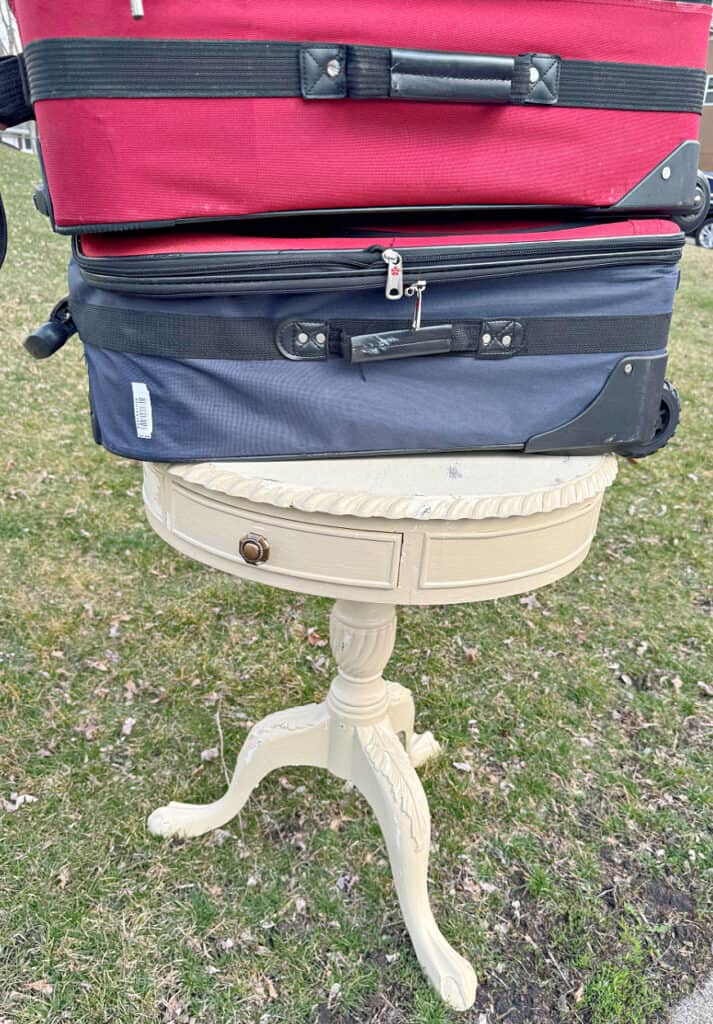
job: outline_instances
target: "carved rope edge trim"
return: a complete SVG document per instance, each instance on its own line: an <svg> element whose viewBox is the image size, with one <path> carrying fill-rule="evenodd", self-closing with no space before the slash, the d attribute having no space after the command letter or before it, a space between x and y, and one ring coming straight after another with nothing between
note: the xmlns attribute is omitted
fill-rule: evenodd
<svg viewBox="0 0 713 1024"><path fill-rule="evenodd" d="M595 467L574 480L539 491L528 493L455 497L451 495L425 496L402 496L370 495L366 493L334 491L268 480L242 477L213 463L193 465L170 465L165 471L171 477L232 497L241 497L256 503L302 511L363 518L430 520L446 520L504 518L550 512L582 503L599 495L613 483L617 475L617 464L614 456L607 456Z"/></svg>

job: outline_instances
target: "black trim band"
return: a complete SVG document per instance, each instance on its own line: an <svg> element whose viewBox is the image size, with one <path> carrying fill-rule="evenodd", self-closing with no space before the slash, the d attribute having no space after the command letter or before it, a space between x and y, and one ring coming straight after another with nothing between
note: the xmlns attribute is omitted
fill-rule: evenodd
<svg viewBox="0 0 713 1024"><path fill-rule="evenodd" d="M304 361L320 361L332 356L348 358L353 337L410 329L410 321L337 320L321 323L290 320L279 323L268 319L232 319L209 316L143 312L70 300L70 312L82 339L99 348L141 355L180 359L272 360L289 358ZM671 317L667 314L645 316L595 317L550 317L489 320L477 319L452 322L452 354L492 359L525 356L650 351L666 348ZM424 320L423 327L439 327L438 322Z"/></svg>
<svg viewBox="0 0 713 1024"><path fill-rule="evenodd" d="M706 79L703 69L567 60L547 54L526 54L510 58L400 50L375 47L252 41L95 38L59 38L33 41L24 52L32 100L81 98L302 97L309 100L399 98L454 102L501 102L648 111L701 112Z"/></svg>
<svg viewBox="0 0 713 1024"><path fill-rule="evenodd" d="M0 58L0 124L9 127L34 119L34 113L27 95L24 73L24 63L21 56L6 56Z"/></svg>

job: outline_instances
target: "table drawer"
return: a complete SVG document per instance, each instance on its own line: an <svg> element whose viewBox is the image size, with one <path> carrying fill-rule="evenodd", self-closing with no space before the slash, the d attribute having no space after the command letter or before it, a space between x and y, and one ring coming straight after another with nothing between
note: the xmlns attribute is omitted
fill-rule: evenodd
<svg viewBox="0 0 713 1024"><path fill-rule="evenodd" d="M242 575L275 584L278 577L332 584L389 590L397 587L403 536L399 533L387 533L292 520L288 516L268 514L217 499L173 481L167 525L175 536L193 547L240 566ZM240 539L252 534L263 537L269 547L268 560L256 565L249 565L239 554Z"/></svg>

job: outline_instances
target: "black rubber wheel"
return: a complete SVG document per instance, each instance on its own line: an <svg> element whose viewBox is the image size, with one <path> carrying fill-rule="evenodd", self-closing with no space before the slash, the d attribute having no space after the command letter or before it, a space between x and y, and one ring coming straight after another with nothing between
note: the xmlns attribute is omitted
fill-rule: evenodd
<svg viewBox="0 0 713 1024"><path fill-rule="evenodd" d="M704 223L708 215L711 203L711 187L707 175L699 171L697 176L695 196L695 204L689 211L675 214L673 219L687 235L695 234Z"/></svg>
<svg viewBox="0 0 713 1024"><path fill-rule="evenodd" d="M648 444L637 445L621 450L620 454L628 458L641 459L653 454L665 446L675 434L680 418L680 401L677 391L670 382L664 381L658 418L654 436Z"/></svg>

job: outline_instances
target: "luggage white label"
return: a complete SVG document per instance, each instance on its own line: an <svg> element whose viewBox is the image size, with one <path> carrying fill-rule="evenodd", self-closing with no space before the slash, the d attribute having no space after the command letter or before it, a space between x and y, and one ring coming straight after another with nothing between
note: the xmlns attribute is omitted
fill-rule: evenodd
<svg viewBox="0 0 713 1024"><path fill-rule="evenodd" d="M134 415L137 437L143 439L151 439L153 431L153 420L151 399L149 390L145 383L141 382L132 382L131 386L132 390L133 400Z"/></svg>

